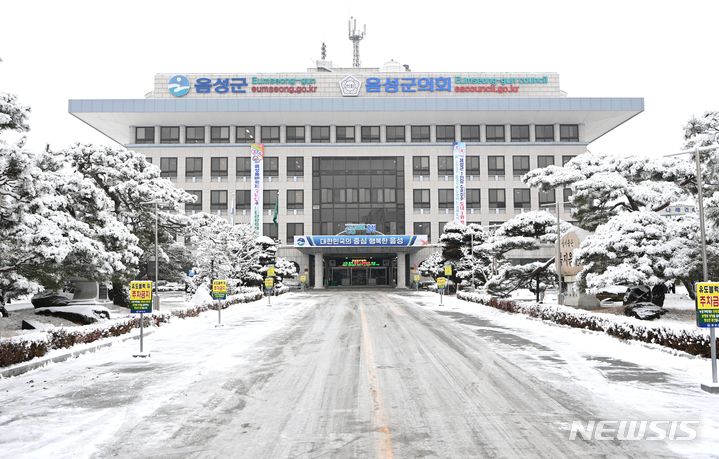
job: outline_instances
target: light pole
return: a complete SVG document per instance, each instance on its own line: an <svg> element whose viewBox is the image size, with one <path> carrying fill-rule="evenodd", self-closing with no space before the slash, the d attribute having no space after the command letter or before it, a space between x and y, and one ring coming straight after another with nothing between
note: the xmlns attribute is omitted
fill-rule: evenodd
<svg viewBox="0 0 719 459"><path fill-rule="evenodd" d="M160 302L158 294L157 285L159 278L159 254L158 231L158 204L161 203L157 200L153 200L140 203L144 205L150 204L154 204L155 216L155 244L155 280L153 283L153 299L155 302L156 310L160 311Z"/></svg>

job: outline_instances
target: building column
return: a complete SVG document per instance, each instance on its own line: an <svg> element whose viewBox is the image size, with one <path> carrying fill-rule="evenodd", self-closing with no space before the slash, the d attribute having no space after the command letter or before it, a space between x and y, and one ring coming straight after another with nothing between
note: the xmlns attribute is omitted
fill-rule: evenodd
<svg viewBox="0 0 719 459"><path fill-rule="evenodd" d="M280 143L284 144L285 142L286 144L286 125L282 124L281 126L280 124L280 133L279 131L280 137Z"/></svg>
<svg viewBox="0 0 719 459"><path fill-rule="evenodd" d="M436 131L437 125L435 124L430 124L430 142L432 143L436 143Z"/></svg>
<svg viewBox="0 0 719 459"><path fill-rule="evenodd" d="M485 124L480 124L480 142L482 143L486 143L487 139L486 135L486 131L487 125Z"/></svg>
<svg viewBox="0 0 719 459"><path fill-rule="evenodd" d="M205 134L204 143L206 144L210 144L211 142L211 128L209 125L205 125L204 128Z"/></svg>
<svg viewBox="0 0 719 459"><path fill-rule="evenodd" d="M405 125L405 141L406 143L410 143L412 141L411 138L411 125Z"/></svg>
<svg viewBox="0 0 719 459"><path fill-rule="evenodd" d="M379 126L380 130L380 143L386 143L386 125L382 124Z"/></svg>
<svg viewBox="0 0 719 459"><path fill-rule="evenodd" d="M335 142L336 144L336 130L337 126L335 125L330 125L330 143L334 144Z"/></svg>
<svg viewBox="0 0 719 459"><path fill-rule="evenodd" d="M181 144L185 144L186 142L186 126L184 125L180 125L179 128L179 143Z"/></svg>
<svg viewBox="0 0 719 459"><path fill-rule="evenodd" d="M135 144L136 142L136 126L134 125L130 125L129 127L129 131L128 144Z"/></svg>
<svg viewBox="0 0 719 459"><path fill-rule="evenodd" d="M560 142L560 125L559 123L555 123L554 126L554 142Z"/></svg>
<svg viewBox="0 0 719 459"><path fill-rule="evenodd" d="M237 125L231 124L229 127L229 144L233 144L237 143L237 136L236 138L237 130Z"/></svg>
<svg viewBox="0 0 719 459"><path fill-rule="evenodd" d="M405 280L406 275L405 264L405 254L401 252L396 253L397 257L397 283L396 288L407 288Z"/></svg>
<svg viewBox="0 0 719 459"><path fill-rule="evenodd" d="M510 124L506 124L505 127L505 142L509 143L510 141L511 143L511 126Z"/></svg>
<svg viewBox="0 0 719 459"><path fill-rule="evenodd" d="M536 125L534 124L530 124L529 127L529 139L532 143L536 142Z"/></svg>
<svg viewBox="0 0 719 459"><path fill-rule="evenodd" d="M161 138L161 126L154 126L154 143L156 144L160 144Z"/></svg>
<svg viewBox="0 0 719 459"><path fill-rule="evenodd" d="M256 144L262 143L261 132L261 125L255 125L254 140L253 144L254 143L258 143Z"/></svg>
<svg viewBox="0 0 719 459"><path fill-rule="evenodd" d="M324 277L323 254L317 253L315 256L315 269L314 284L314 288L320 289L324 287Z"/></svg>
<svg viewBox="0 0 719 459"><path fill-rule="evenodd" d="M461 124L455 124L455 141L457 142L461 141Z"/></svg>

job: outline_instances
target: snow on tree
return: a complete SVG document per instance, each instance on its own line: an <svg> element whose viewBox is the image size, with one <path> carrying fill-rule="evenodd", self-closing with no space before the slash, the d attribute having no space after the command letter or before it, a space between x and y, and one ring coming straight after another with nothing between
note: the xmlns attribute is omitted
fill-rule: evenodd
<svg viewBox="0 0 719 459"><path fill-rule="evenodd" d="M28 116L29 118L30 108L22 105L19 101L16 95L0 92L0 133L7 130L18 132L25 132L29 131Z"/></svg>
<svg viewBox="0 0 719 459"><path fill-rule="evenodd" d="M440 242L442 246L442 263L451 265L453 269L450 279L455 282L471 282L473 275L475 284L473 287L484 284L488 278L491 267L491 257L484 248L484 244L490 236L479 224L462 225L451 222L445 225L443 233L440 237Z"/></svg>
<svg viewBox="0 0 719 459"><path fill-rule="evenodd" d="M284 279L290 279L294 278L297 274L297 268L296 264L289 260L283 257L277 257L275 264L275 276L277 280L277 286L281 287Z"/></svg>
<svg viewBox="0 0 719 459"><path fill-rule="evenodd" d="M421 275L425 277L430 277L434 279L443 275L444 258L442 256L442 252L438 250L434 252L428 257L424 260L418 265L418 270Z"/></svg>

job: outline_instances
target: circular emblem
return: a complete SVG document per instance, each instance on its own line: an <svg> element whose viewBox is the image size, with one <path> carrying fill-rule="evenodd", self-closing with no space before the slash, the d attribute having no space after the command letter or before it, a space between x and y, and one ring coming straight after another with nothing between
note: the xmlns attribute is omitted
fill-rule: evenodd
<svg viewBox="0 0 719 459"><path fill-rule="evenodd" d="M340 91L342 96L347 97L355 97L359 95L361 86L361 81L352 75L348 75L339 82Z"/></svg>
<svg viewBox="0 0 719 459"><path fill-rule="evenodd" d="M298 247L299 245L300 247L305 245L305 239L303 238L298 238L297 243Z"/></svg>
<svg viewBox="0 0 719 459"><path fill-rule="evenodd" d="M182 75L175 75L169 79L168 84L168 89L171 95L176 97L180 97L184 96L189 93L190 89L190 84L188 78Z"/></svg>

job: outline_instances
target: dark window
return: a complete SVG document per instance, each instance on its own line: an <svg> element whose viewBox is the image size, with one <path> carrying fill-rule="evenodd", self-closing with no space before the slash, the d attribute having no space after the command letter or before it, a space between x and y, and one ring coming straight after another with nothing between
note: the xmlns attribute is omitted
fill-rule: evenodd
<svg viewBox="0 0 719 459"><path fill-rule="evenodd" d="M467 195L466 196L466 204L467 208L472 208L477 209L481 208L481 189L477 188L468 188L466 191Z"/></svg>
<svg viewBox="0 0 719 459"><path fill-rule="evenodd" d="M535 142L554 142L554 125L535 125Z"/></svg>
<svg viewBox="0 0 719 459"><path fill-rule="evenodd" d="M278 225L273 222L269 222L271 223L263 223L263 235L268 237L274 240L278 240Z"/></svg>
<svg viewBox="0 0 719 459"><path fill-rule="evenodd" d="M438 156L438 176L448 176L453 175L454 171L453 170L453 156Z"/></svg>
<svg viewBox="0 0 719 459"><path fill-rule="evenodd" d="M150 144L154 143L154 135L155 137L154 127L135 127L135 144Z"/></svg>
<svg viewBox="0 0 719 459"><path fill-rule="evenodd" d="M491 178L491 176L505 176L505 165L503 156L488 156L488 174Z"/></svg>
<svg viewBox="0 0 719 459"><path fill-rule="evenodd" d="M286 238L288 244L294 244L294 236L300 236L304 234L304 223L287 223L287 240Z"/></svg>
<svg viewBox="0 0 719 459"><path fill-rule="evenodd" d="M480 156L466 156L466 175L471 176L480 176Z"/></svg>
<svg viewBox="0 0 719 459"><path fill-rule="evenodd" d="M506 193L504 189L488 189L489 201L489 209L506 209Z"/></svg>
<svg viewBox="0 0 719 459"><path fill-rule="evenodd" d="M180 137L180 128L177 126L165 126L160 128L160 143L174 144L179 143Z"/></svg>
<svg viewBox="0 0 719 459"><path fill-rule="evenodd" d="M405 137L405 126L386 126L386 142L391 143L401 142L405 142L406 138Z"/></svg>
<svg viewBox="0 0 719 459"><path fill-rule="evenodd" d="M566 164L574 158L577 156L575 155L563 155L562 158L562 166L566 165Z"/></svg>
<svg viewBox="0 0 719 459"><path fill-rule="evenodd" d="M355 126L336 126L336 143L355 143Z"/></svg>
<svg viewBox="0 0 719 459"><path fill-rule="evenodd" d="M201 178L203 174L203 157L186 157L185 177L190 178L194 177Z"/></svg>
<svg viewBox="0 0 719 459"><path fill-rule="evenodd" d="M548 208L547 204L554 204L556 200L555 197L555 188L547 191L539 191L539 202L540 208L544 209Z"/></svg>
<svg viewBox="0 0 719 459"><path fill-rule="evenodd" d="M225 190L211 190L211 211L223 210L227 210L228 206L228 201L227 203L228 196L228 192Z"/></svg>
<svg viewBox="0 0 719 459"><path fill-rule="evenodd" d="M578 125L574 124L570 125L566 125L562 124L564 125L560 125L560 141L565 142L578 142L579 140L578 129Z"/></svg>
<svg viewBox="0 0 719 459"><path fill-rule="evenodd" d="M503 142L506 140L505 135L505 125L486 125L486 142Z"/></svg>
<svg viewBox="0 0 719 459"><path fill-rule="evenodd" d="M572 190L569 188L564 188L563 191L563 204L564 208L573 208L574 206L575 205L571 203L571 197L573 194Z"/></svg>
<svg viewBox="0 0 719 459"><path fill-rule="evenodd" d="M361 141L368 143L376 143L380 142L380 126L361 126Z"/></svg>
<svg viewBox="0 0 719 459"><path fill-rule="evenodd" d="M269 177L275 177L279 176L279 167L278 165L279 161L279 157L265 157L263 160L263 175Z"/></svg>
<svg viewBox="0 0 719 459"><path fill-rule="evenodd" d="M413 204L414 208L430 208L430 189L414 189L413 192Z"/></svg>
<svg viewBox="0 0 719 459"><path fill-rule="evenodd" d="M529 125L512 125L510 130L511 136L511 142L529 142L530 138L529 131Z"/></svg>
<svg viewBox="0 0 719 459"><path fill-rule="evenodd" d="M161 177L176 178L177 176L177 158L173 157L161 157L160 160Z"/></svg>
<svg viewBox="0 0 719 459"><path fill-rule="evenodd" d="M436 128L436 142L455 142L455 125L437 125Z"/></svg>
<svg viewBox="0 0 719 459"><path fill-rule="evenodd" d="M261 126L261 143L280 143L280 126Z"/></svg>
<svg viewBox="0 0 719 459"><path fill-rule="evenodd" d="M453 208L454 204L454 189L438 189L438 206L440 209Z"/></svg>
<svg viewBox="0 0 719 459"><path fill-rule="evenodd" d="M212 157L211 160L211 177L228 177L228 157Z"/></svg>
<svg viewBox="0 0 719 459"><path fill-rule="evenodd" d="M186 137L185 142L189 144L198 143L205 143L205 126L189 126L184 129L186 129Z"/></svg>
<svg viewBox="0 0 719 459"><path fill-rule="evenodd" d="M480 142L480 125L461 125L461 140L464 142Z"/></svg>
<svg viewBox="0 0 719 459"><path fill-rule="evenodd" d="M186 192L191 195L195 197L195 201L191 203L185 203L185 211L194 211L198 212L202 211L202 200L203 192L200 190L187 190Z"/></svg>
<svg viewBox="0 0 719 459"><path fill-rule="evenodd" d="M305 126L286 126L286 143L305 143Z"/></svg>
<svg viewBox="0 0 719 459"><path fill-rule="evenodd" d="M255 143L255 126L236 126L236 143Z"/></svg>
<svg viewBox="0 0 719 459"><path fill-rule="evenodd" d="M444 233L444 229L446 225L449 222L439 222L438 225L440 237Z"/></svg>
<svg viewBox="0 0 719 459"><path fill-rule="evenodd" d="M311 126L311 141L314 143L330 143L330 126Z"/></svg>
<svg viewBox="0 0 719 459"><path fill-rule="evenodd" d="M263 190L263 209L274 209L278 201L279 194L278 190Z"/></svg>
<svg viewBox="0 0 719 459"><path fill-rule="evenodd" d="M300 177L304 176L304 157L287 157L287 177Z"/></svg>
<svg viewBox="0 0 719 459"><path fill-rule="evenodd" d="M430 171L429 160L429 156L414 156L413 159L413 175L422 176L429 176Z"/></svg>
<svg viewBox="0 0 719 459"><path fill-rule="evenodd" d="M304 190L287 190L287 209L304 209Z"/></svg>
<svg viewBox="0 0 719 459"><path fill-rule="evenodd" d="M529 156L521 155L514 155L513 158L513 174L515 177L524 175L529 172L530 168L530 161Z"/></svg>
<svg viewBox="0 0 719 459"><path fill-rule="evenodd" d="M146 160L149 164L153 164L153 158L151 157L147 157L145 158Z"/></svg>
<svg viewBox="0 0 719 459"><path fill-rule="evenodd" d="M211 143L229 143L230 139L229 138L230 129L229 126L211 126Z"/></svg>
<svg viewBox="0 0 719 459"><path fill-rule="evenodd" d="M550 155L539 155L537 159L537 167L540 168L544 168L554 164L554 160L555 160L554 156Z"/></svg>
<svg viewBox="0 0 719 459"><path fill-rule="evenodd" d="M245 209L251 209L251 190L236 190L236 200L235 205L236 209L240 210Z"/></svg>
<svg viewBox="0 0 719 459"><path fill-rule="evenodd" d="M248 157L237 157L236 160L236 177L251 177L251 159Z"/></svg>
<svg viewBox="0 0 719 459"><path fill-rule="evenodd" d="M413 227L413 235L426 235L431 242L431 222L414 222Z"/></svg>
<svg viewBox="0 0 719 459"><path fill-rule="evenodd" d="M531 194L529 189L513 189L514 203L514 209L520 209L529 210L531 207Z"/></svg>
<svg viewBox="0 0 719 459"><path fill-rule="evenodd" d="M430 142L430 126L411 126L411 142Z"/></svg>

